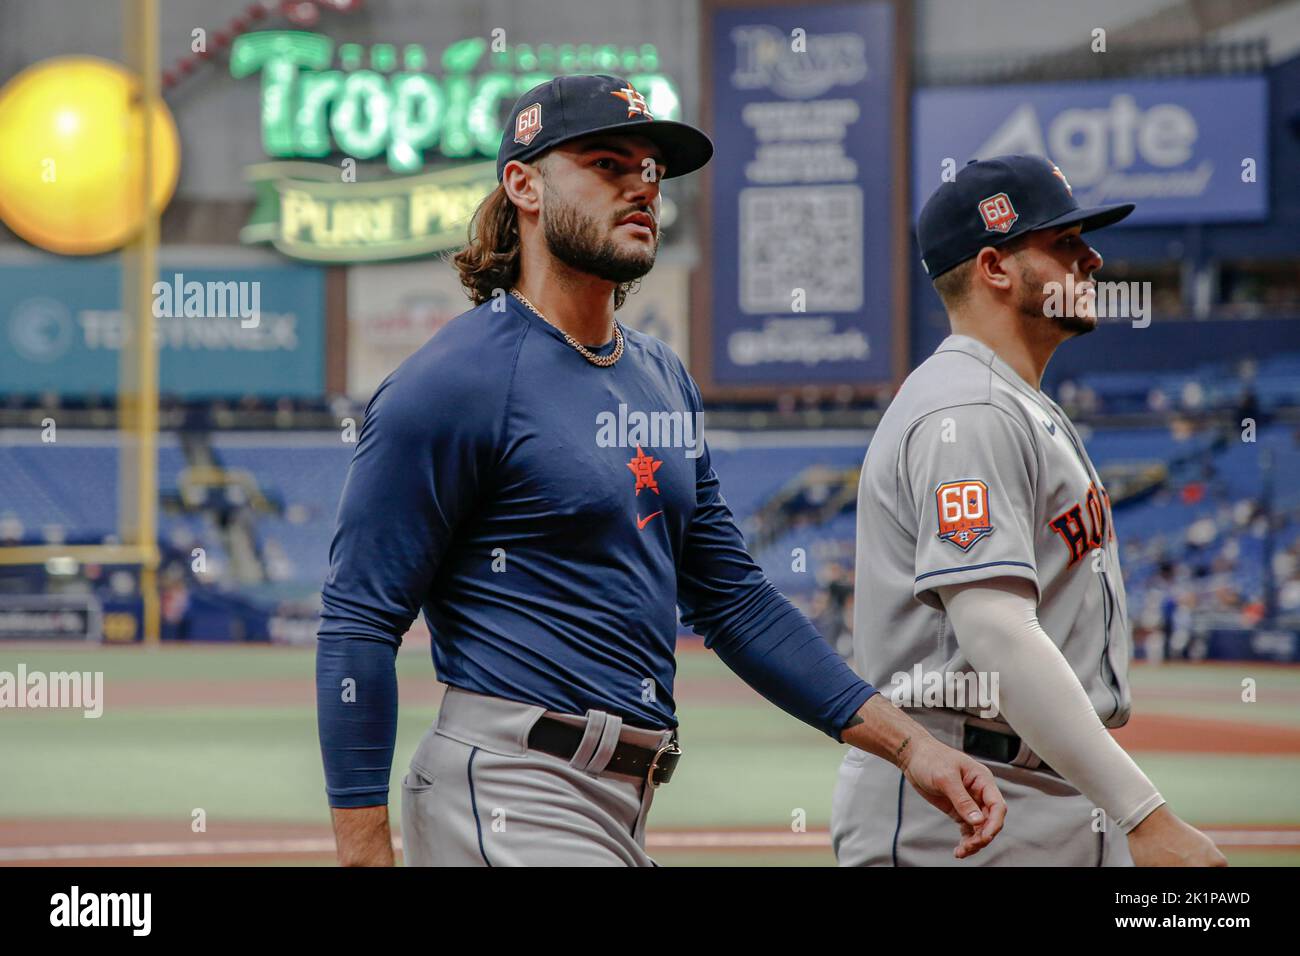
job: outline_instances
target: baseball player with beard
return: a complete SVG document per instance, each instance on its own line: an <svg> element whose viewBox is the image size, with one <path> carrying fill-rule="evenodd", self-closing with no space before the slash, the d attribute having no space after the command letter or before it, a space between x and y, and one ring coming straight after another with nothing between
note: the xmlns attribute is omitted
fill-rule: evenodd
<svg viewBox="0 0 1300 956"><path fill-rule="evenodd" d="M752 561L720 490L706 446L692 427L702 410L699 391L679 360L662 342L618 325L614 314L632 284L652 268L659 242L660 180L697 170L711 158L712 144L699 129L653 118L642 95L620 77L565 76L531 89L514 104L497 159L499 185L474 214L470 244L454 260L475 307L453 320L383 382L369 405L343 493L325 588L317 655L318 717L326 780L341 863L384 865L393 861L387 802L397 711L394 659L402 637L421 609L429 626L435 669L449 689L403 780L403 848L408 865L649 865L644 830L655 787L668 782L680 757L673 691L677 612L740 677L782 709L833 737L878 756L907 777L926 805L961 824L956 855L976 853L998 834L1006 808L986 767L933 738L856 676Z"/></svg>
<svg viewBox="0 0 1300 956"><path fill-rule="evenodd" d="M866 455L858 497L854 640L858 671L909 711L936 738L980 760L992 770L1009 805L1005 829L998 841L975 859L981 865L1224 865L1224 859L1208 838L1175 816L1147 777L1108 734L1129 718L1129 626L1109 497L1071 421L1039 387L1045 367L1059 344L1096 328L1094 274L1103 261L1081 234L1127 217L1133 204L1080 209L1061 170L1042 157L1004 156L970 163L934 193L920 214L917 231L923 263L947 311L953 332L906 381L883 416ZM843 762L833 802L831 838L841 865L939 865L953 862L941 836L946 819L909 792L897 770L850 750ZM968 692L973 687L998 689L991 702Z"/></svg>

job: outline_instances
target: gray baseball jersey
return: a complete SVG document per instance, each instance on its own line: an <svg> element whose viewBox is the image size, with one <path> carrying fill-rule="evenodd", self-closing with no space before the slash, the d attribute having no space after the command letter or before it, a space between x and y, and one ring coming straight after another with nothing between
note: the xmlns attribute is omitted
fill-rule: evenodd
<svg viewBox="0 0 1300 956"><path fill-rule="evenodd" d="M986 345L968 336L952 335L909 376L884 415L866 453L858 494L854 642L857 669L873 685L885 689L897 673L958 674L969 671L936 588L1012 575L1032 582L1038 590L1038 619L1078 677L1104 725L1123 726L1131 712L1127 670L1130 648L1125 594L1108 496L1074 426L1056 403L1024 381Z"/></svg>

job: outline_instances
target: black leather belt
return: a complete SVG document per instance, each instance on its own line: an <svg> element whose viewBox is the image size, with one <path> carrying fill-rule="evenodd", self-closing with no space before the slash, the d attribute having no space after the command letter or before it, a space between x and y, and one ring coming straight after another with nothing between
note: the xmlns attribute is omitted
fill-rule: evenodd
<svg viewBox="0 0 1300 956"><path fill-rule="evenodd" d="M612 772L646 780L653 788L669 782L682 753L674 735L669 744L658 749L640 746L620 741L615 747L613 754L602 772ZM529 735L528 747L570 761L580 745L585 733L584 728L573 726L543 715L534 725Z"/></svg>
<svg viewBox="0 0 1300 956"><path fill-rule="evenodd" d="M983 759L1003 763L1012 764L1021 749L1022 741L1017 735L1005 733L967 724L964 731L963 749L967 754ZM1035 769L1060 776L1044 762L1033 768L1026 767L1023 769Z"/></svg>

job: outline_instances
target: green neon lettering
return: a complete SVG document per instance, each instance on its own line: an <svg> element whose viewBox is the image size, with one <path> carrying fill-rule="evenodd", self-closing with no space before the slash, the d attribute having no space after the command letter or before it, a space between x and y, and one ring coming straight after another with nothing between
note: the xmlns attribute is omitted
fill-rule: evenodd
<svg viewBox="0 0 1300 956"><path fill-rule="evenodd" d="M426 151L437 149L445 158L460 159L495 156L502 134L501 105L559 74L592 71L621 73L645 95L651 114L660 119L672 119L680 113L680 101L672 81L657 71L659 60L654 46L622 47L612 44L515 45L493 54L485 37L470 37L447 46L439 59L444 75L440 78L425 73L430 57L419 43L399 47L392 44L341 44L337 50L340 68L332 69L335 47L330 37L299 31L263 31L237 37L231 51L231 75L236 78L262 73L262 141L267 154L274 157L325 157L338 150L361 160L384 154L390 169L407 174L422 168Z"/></svg>
<svg viewBox="0 0 1300 956"><path fill-rule="evenodd" d="M437 142L444 112L443 92L433 78L421 73L397 74L394 80L395 97L391 126L391 139L388 150L389 167L398 172L411 172L420 169L423 164L423 150L431 147Z"/></svg>
<svg viewBox="0 0 1300 956"><path fill-rule="evenodd" d="M335 139L344 152L359 159L369 159L382 151L387 139L392 108L392 102L387 83L381 75L369 70L360 70L349 75L344 83L342 94L333 112L331 124Z"/></svg>
<svg viewBox="0 0 1300 956"><path fill-rule="evenodd" d="M322 71L330 65L334 43L329 37L296 31L264 31L238 36L231 48L231 73L234 78L241 78L262 70L262 127L263 149L271 156L294 156L294 121L293 111L294 89L300 67Z"/></svg>

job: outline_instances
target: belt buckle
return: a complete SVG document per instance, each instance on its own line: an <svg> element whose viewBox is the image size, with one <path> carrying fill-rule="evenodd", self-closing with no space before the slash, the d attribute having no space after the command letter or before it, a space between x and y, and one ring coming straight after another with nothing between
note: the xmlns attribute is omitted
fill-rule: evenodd
<svg viewBox="0 0 1300 956"><path fill-rule="evenodd" d="M671 739L669 743L657 750L647 771L646 780L652 789L656 789L661 785L655 778L655 774L659 767L660 758L666 754L680 756L681 752L676 739Z"/></svg>

